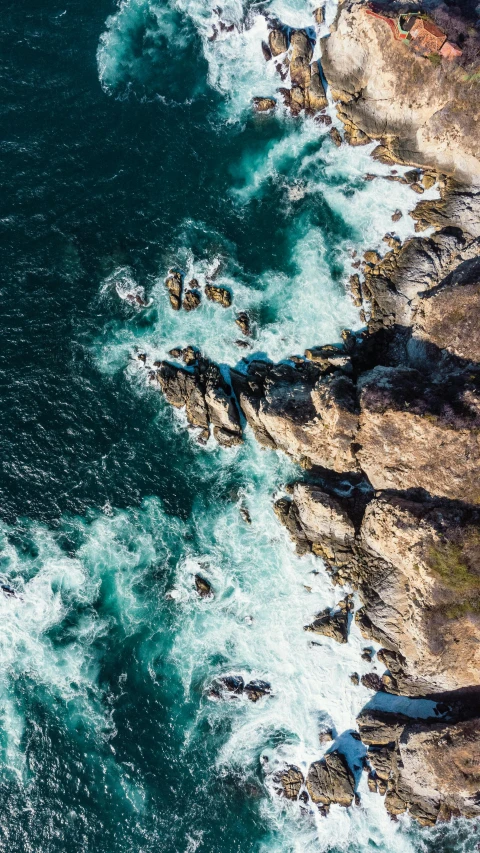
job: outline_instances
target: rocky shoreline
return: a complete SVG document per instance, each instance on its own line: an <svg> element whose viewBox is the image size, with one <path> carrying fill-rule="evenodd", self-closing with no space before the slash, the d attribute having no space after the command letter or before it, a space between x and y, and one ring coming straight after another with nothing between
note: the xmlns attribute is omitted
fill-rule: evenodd
<svg viewBox="0 0 480 853"><path fill-rule="evenodd" d="M150 377L173 406L185 409L187 419L206 442L212 429L217 442L228 447L242 442L246 424L264 448L280 449L300 463L307 472L274 506L300 553L312 552L323 559L334 583L357 590L363 604L353 615L365 638L382 644L377 658L386 669L381 678L373 673L368 686L388 693L437 699L443 717L419 721L397 715L364 710L358 719L359 736L367 749L364 761L371 789L385 795L385 804L392 817L407 811L425 826L457 815L480 816L480 453L480 188L480 161L475 148L478 115L463 116L464 104L457 92L458 75L416 57L406 72L405 45L393 42L383 22L365 14L364 2L343 2L323 50L323 69L351 144L379 140L375 157L415 166L419 188L426 173L442 188L440 200L419 202L413 214L419 232L431 228L431 236L411 238L402 244L391 234L387 255L367 252L351 282L354 297L364 312L366 328L358 334L345 330L342 342L316 347L280 364L244 358L244 369L225 371L190 346L150 369ZM277 788L289 799L311 800L325 812L332 802L348 806L355 798L355 778L342 753L334 749L311 767L305 780L299 768L287 767L276 779ZM292 85L285 99L294 112L323 110L326 103L318 68L313 74L311 45L307 31L295 31L288 39L276 24L263 50L266 61L278 55L287 56ZM436 99L451 101L446 120L407 113L403 98L412 88L418 65L424 86L440 87ZM353 602L347 596L334 611L319 613L306 629L347 642ZM393 110L372 103L371 67L376 62L377 92L397 98ZM183 287L182 273L172 272L167 282L173 308L180 309ZM261 112L276 104L261 104L258 98L254 107ZM395 71L387 61L400 52ZM224 296L208 296L223 304ZM247 316L242 332L250 332Z"/></svg>

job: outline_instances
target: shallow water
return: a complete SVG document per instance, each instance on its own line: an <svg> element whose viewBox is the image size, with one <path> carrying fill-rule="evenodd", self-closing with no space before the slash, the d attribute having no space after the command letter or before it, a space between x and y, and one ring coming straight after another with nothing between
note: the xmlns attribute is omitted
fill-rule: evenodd
<svg viewBox="0 0 480 853"><path fill-rule="evenodd" d="M174 346L193 343L218 362L236 365L246 353L236 345L235 311L248 309L254 319L253 351L280 360L313 344L337 340L342 328L362 325L345 289L353 249L380 248L394 209L412 206L412 193L402 185L364 181L365 172L388 173L369 159L369 149L336 149L314 121L250 115L250 97L274 92L278 84L262 58L260 43L267 26L256 5L226 4L222 17L240 28L209 42L216 15L206 3L72 0L67 7L33 0L26 9L7 1L0 22L3 217L2 348L0 352L1 414L1 578L17 590L17 598L0 597L0 716L1 851L61 853L68 851L194 853L336 851L395 853L470 853L477 829L463 822L423 832L404 819L394 824L361 778L362 807L332 810L327 820L278 799L272 790L272 772L285 761L305 767L323 753L317 736L322 726L334 726L340 746L357 764L362 751L350 734L361 707L376 700L368 689L351 686L350 673L367 671L355 626L348 646L312 645L302 628L320 608L339 600L318 559L297 556L272 511L272 500L285 482L303 474L281 454L262 451L251 437L234 452L195 444L183 421L147 383L135 355L141 350L153 361ZM177 264L200 280L218 263L218 282L232 289L233 307L226 310L208 303L189 315L170 311L163 281L168 267ZM254 704L242 699L222 702L208 698L213 678L230 673L269 681L273 694ZM279 0L267 8L291 26L311 25L312 4ZM199 601L192 581L197 571L210 579L215 598ZM122 296L140 288L152 304L139 312ZM399 700L405 713L429 713L429 706ZM407 214L395 228L402 238L413 230ZM239 508L248 507L253 524L244 522Z"/></svg>

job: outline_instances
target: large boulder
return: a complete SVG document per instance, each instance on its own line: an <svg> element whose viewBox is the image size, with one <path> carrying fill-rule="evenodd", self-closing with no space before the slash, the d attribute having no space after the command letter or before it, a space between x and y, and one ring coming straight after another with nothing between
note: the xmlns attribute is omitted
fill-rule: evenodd
<svg viewBox="0 0 480 853"><path fill-rule="evenodd" d="M285 30L281 29L272 29L269 34L269 48L273 57L277 56L285 52L288 48L288 43Z"/></svg>
<svg viewBox="0 0 480 853"><path fill-rule="evenodd" d="M296 30L291 33L290 42L291 51L290 62L290 73L292 85L296 85L303 89L308 88L310 83L311 75L310 63L312 59L313 51L312 45L305 30Z"/></svg>
<svg viewBox="0 0 480 853"><path fill-rule="evenodd" d="M355 780L344 755L337 750L329 753L322 759L313 763L309 769L306 781L306 786L311 798L314 803L328 806L332 804L338 804L345 807L351 806L354 797L355 789Z"/></svg>

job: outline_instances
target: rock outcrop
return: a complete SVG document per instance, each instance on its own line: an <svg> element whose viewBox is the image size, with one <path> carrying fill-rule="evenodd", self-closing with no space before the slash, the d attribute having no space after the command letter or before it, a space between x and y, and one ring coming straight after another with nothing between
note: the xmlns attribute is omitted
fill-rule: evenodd
<svg viewBox="0 0 480 853"><path fill-rule="evenodd" d="M390 493L373 497L367 502L360 523L361 499L351 498L351 516L348 512L348 500L341 501L322 491L319 486L298 483L294 486L292 499L282 498L282 511L277 513L303 552L308 548L322 556L337 582L352 582L360 592L364 603L356 618L364 635L383 644L385 648L379 654L387 669L383 687L391 691L417 695L439 694L467 688L479 684L480 662L480 510L446 501L417 500ZM308 628L332 636L335 626L330 612L319 615L317 628L314 623Z"/></svg>
<svg viewBox="0 0 480 853"><path fill-rule="evenodd" d="M480 717L457 722L413 721L403 716L376 712L364 712L357 718L362 741L368 746L368 759L373 770L371 777L374 787L386 794L385 803L387 810L394 815L407 811L423 825L433 825L439 820L445 820L458 815L472 817L480 815Z"/></svg>
<svg viewBox="0 0 480 853"><path fill-rule="evenodd" d="M350 806L353 802L355 787L355 780L344 755L337 750L329 753L319 761L314 762L309 769L306 781L306 786L312 802L326 806L337 804L346 807Z"/></svg>
<svg viewBox="0 0 480 853"><path fill-rule="evenodd" d="M168 402L176 408L185 408L187 419L192 426L208 430L212 424L214 435L218 442L229 447L242 441L242 432L239 411L230 386L217 366L197 354L190 370L168 362L161 362L153 377L159 384Z"/></svg>
<svg viewBox="0 0 480 853"><path fill-rule="evenodd" d="M360 0L348 0L341 4L329 38L324 40L322 62L325 75L338 105L339 116L349 129L352 125L371 138L382 140L393 161L424 165L437 168L465 182L480 183L480 157L477 143L480 119L477 80L453 62L435 62L414 52L407 42L395 37L387 22L369 13L368 4Z"/></svg>

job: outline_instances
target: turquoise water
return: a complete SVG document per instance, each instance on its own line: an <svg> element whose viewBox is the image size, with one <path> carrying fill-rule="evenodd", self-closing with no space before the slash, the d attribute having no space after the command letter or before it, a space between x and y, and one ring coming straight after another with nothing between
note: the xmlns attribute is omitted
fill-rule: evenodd
<svg viewBox="0 0 480 853"><path fill-rule="evenodd" d="M272 498L301 471L281 454L262 451L249 434L243 447L230 451L197 445L181 414L172 411L149 385L135 355L141 350L153 362L174 346L193 343L218 362L234 365L246 354L236 344L235 311L248 309L254 319L253 351L279 360L310 345L338 339L341 328L361 325L345 289L353 249L379 247L393 211L413 204L407 187L363 180L372 167L368 150L336 149L315 122L251 116L250 96L273 92L277 85L258 48L267 28L258 6L228 5L222 15L239 29L208 41L216 15L206 3L96 2L76 0L65 5L32 0L26 9L7 1L0 22L3 216L1 393L0 578L17 590L17 598L0 597L0 803L0 851L119 853L194 853L336 851L396 853L471 851L476 828L463 823L423 832L404 819L394 824L361 779L362 807L331 810L328 820L281 800L273 793L272 774L287 761L305 768L323 752L317 736L321 726L334 725L341 745L355 763L359 746L348 734L372 692L351 686L350 673L367 671L355 628L349 646L312 646L302 628L320 608L339 600L318 559L297 556L272 511ZM218 266L218 280L233 291L232 310L205 304L191 314L171 312L162 280L173 263L199 279ZM269 681L273 693L254 705L246 700L215 701L208 697L213 679L226 673ZM283 3L268 8L292 26L311 25L311 8ZM212 581L215 598L200 601L193 585L197 571ZM124 297L136 288L146 293L150 307L137 312ZM406 215L397 226L404 237L413 225ZM239 511L246 506L252 518L250 526Z"/></svg>

